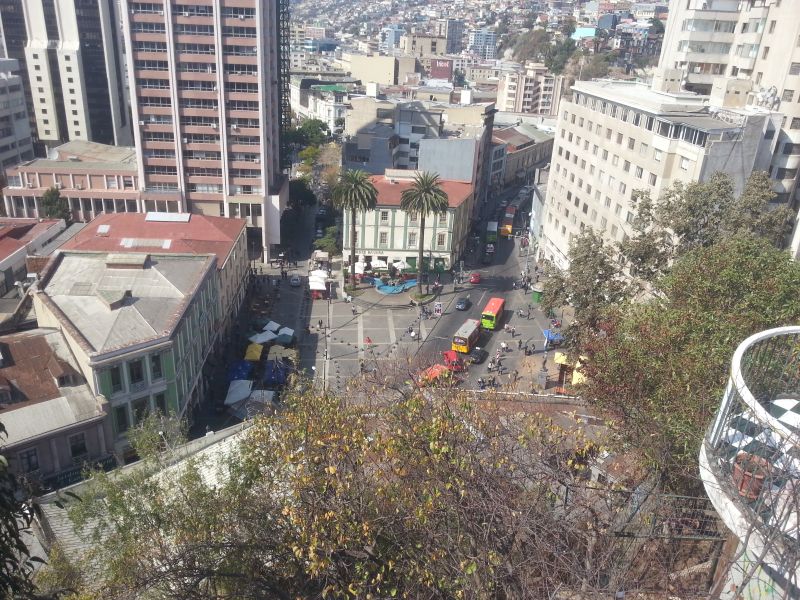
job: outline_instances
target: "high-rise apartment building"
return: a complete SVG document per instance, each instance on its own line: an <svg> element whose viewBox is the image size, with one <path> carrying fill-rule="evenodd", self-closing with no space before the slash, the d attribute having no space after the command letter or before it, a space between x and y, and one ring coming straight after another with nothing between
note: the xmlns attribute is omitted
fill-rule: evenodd
<svg viewBox="0 0 800 600"><path fill-rule="evenodd" d="M392 53L392 51L400 46L402 36L406 34L405 29L402 25L396 24L390 24L380 29L378 40L378 49L382 52Z"/></svg>
<svg viewBox="0 0 800 600"><path fill-rule="evenodd" d="M776 192L781 200L797 206L800 199L798 176L800 172L800 2L785 0L684 0L671 3L661 54L660 67L665 70L676 69L681 73L684 89L709 94L714 85L733 80L742 86L741 101L743 105L757 105L781 112L784 118L777 135L778 143L769 168ZM800 254L800 227L797 227L792 245L795 255Z"/></svg>
<svg viewBox="0 0 800 600"><path fill-rule="evenodd" d="M242 217L263 230L263 247L280 242L280 215L288 196L288 185L280 166L281 82L279 3L265 0L190 0L176 1L152 0L147 3L123 0L127 63L131 80L135 143L138 149L139 185L148 192L179 199L182 211L217 216Z"/></svg>
<svg viewBox="0 0 800 600"><path fill-rule="evenodd" d="M38 139L36 128L36 123L26 65L25 52L26 39L25 24L25 19L23 11L23 0L0 0L0 34L3 57L17 60L17 67L13 74L20 76L26 101L26 108L33 139Z"/></svg>
<svg viewBox="0 0 800 600"><path fill-rule="evenodd" d="M468 37L468 43L467 50L483 59L491 60L496 58L497 42L497 37L495 31L485 27L480 29L470 29Z"/></svg>
<svg viewBox="0 0 800 600"><path fill-rule="evenodd" d="M449 54L455 54L460 53L463 47L464 25L463 20L447 18L448 19L439 19L433 23L433 33L438 36L445 37L447 41L446 46L446 52Z"/></svg>
<svg viewBox="0 0 800 600"><path fill-rule="evenodd" d="M675 181L704 181L717 172L729 173L739 194L752 170L764 170L778 143L776 132L780 125L780 114L761 109L709 107L709 97L683 91L665 92L654 89L643 83L619 81L576 82L572 89L572 98L561 102L541 233L539 255L566 269L570 241L587 227L593 228L612 244L624 240L630 233L636 210L631 201L635 190L646 190L656 199Z"/></svg>
<svg viewBox="0 0 800 600"><path fill-rule="evenodd" d="M567 81L563 75L555 75L549 72L545 65L540 63L526 63L524 69L515 69L506 71L501 75L498 85L498 97L497 106L499 111L533 114L547 116L553 116L557 114L558 106Z"/></svg>
<svg viewBox="0 0 800 600"><path fill-rule="evenodd" d="M117 2L113 0L25 0L22 4L25 23L25 65L38 138L45 143L55 143L70 140L86 140L109 144L131 144L128 95L125 85L120 19Z"/></svg>
<svg viewBox="0 0 800 600"><path fill-rule="evenodd" d="M33 148L30 128L25 105L25 98L22 86L22 80L19 76L14 74L18 68L18 63L15 59L0 58L0 167L5 168L33 158Z"/></svg>

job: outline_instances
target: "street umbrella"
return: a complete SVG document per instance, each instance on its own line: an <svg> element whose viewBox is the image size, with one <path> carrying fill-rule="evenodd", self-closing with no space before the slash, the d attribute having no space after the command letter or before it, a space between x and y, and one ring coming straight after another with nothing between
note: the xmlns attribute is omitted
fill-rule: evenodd
<svg viewBox="0 0 800 600"><path fill-rule="evenodd" d="M277 323L273 321L269 321L264 327L263 330L265 331L269 331L276 332L281 328L280 324Z"/></svg>
<svg viewBox="0 0 800 600"><path fill-rule="evenodd" d="M378 259L374 259L371 263L372 268L375 269L385 269L387 268L387 264L385 261Z"/></svg>
<svg viewBox="0 0 800 600"><path fill-rule="evenodd" d="M399 261L393 263L393 266L398 270L404 270L410 268L410 265L404 261L403 260L399 260Z"/></svg>

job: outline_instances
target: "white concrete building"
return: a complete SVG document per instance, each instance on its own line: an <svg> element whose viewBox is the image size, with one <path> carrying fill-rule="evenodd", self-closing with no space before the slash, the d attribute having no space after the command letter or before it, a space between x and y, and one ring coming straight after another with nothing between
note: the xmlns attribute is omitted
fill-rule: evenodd
<svg viewBox="0 0 800 600"><path fill-rule="evenodd" d="M568 268L567 256L570 240L588 226L597 230L610 242L622 241L629 232L635 211L630 201L634 190L648 190L655 199L675 181L702 181L719 171L731 175L738 194L752 170L765 170L778 143L775 134L780 124L780 115L760 108L744 110L722 108L708 109L709 98L689 92L660 92L638 82L596 81L575 83L572 99L561 103L547 192L546 211L539 248L541 256L561 268Z"/></svg>
<svg viewBox="0 0 800 600"><path fill-rule="evenodd" d="M484 27L479 29L472 29L469 31L467 48L468 52L478 55L482 59L496 59L497 41L496 32L488 28Z"/></svg>
<svg viewBox="0 0 800 600"><path fill-rule="evenodd" d="M558 106L566 85L566 78L562 75L555 75L549 72L544 64L529 62L522 68L502 72L498 83L497 100L497 106L499 111L533 114L547 116L553 116L557 114Z"/></svg>
<svg viewBox="0 0 800 600"><path fill-rule="evenodd" d="M11 59L0 59L0 165L3 169L33 158L33 150L30 126L26 109L22 78L12 73L18 69L18 61Z"/></svg>
<svg viewBox="0 0 800 600"><path fill-rule="evenodd" d="M130 145L131 139L130 108L124 73L123 45L117 1L101 0L91 3L74 0L24 0L23 5L26 31L25 60L38 137L44 143L57 143L69 140L86 140L107 144Z"/></svg>
<svg viewBox="0 0 800 600"><path fill-rule="evenodd" d="M774 189L781 200L796 208L800 202L800 187L797 182L800 171L800 2L783 0L754 0L746 2L735 0L689 0L671 3L662 48L660 68L677 70L686 89L709 94L714 86L736 86L739 90L742 105L758 105L782 112L784 119L775 135L778 142L769 169L774 182ZM792 247L795 256L800 255L800 227L796 227Z"/></svg>

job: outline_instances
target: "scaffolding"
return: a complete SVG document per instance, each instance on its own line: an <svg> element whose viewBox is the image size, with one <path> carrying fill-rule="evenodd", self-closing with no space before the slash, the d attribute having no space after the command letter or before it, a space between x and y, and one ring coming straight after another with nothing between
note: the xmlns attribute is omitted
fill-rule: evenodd
<svg viewBox="0 0 800 600"><path fill-rule="evenodd" d="M279 25L278 30L278 49L280 120L281 125L280 132L280 164L282 169L289 169L291 165L291 157L288 145L288 135L291 125L291 115L289 81L290 61L290 0L277 0L277 4Z"/></svg>

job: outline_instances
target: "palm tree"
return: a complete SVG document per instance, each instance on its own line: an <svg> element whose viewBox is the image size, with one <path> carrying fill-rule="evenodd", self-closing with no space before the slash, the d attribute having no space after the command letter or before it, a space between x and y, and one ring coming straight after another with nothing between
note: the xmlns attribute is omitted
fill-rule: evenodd
<svg viewBox="0 0 800 600"><path fill-rule="evenodd" d="M447 194L441 189L441 181L438 174L429 172L416 173L412 186L402 192L400 206L403 211L420 216L420 228L418 258L418 294L422 294L422 272L424 245L425 223L426 215L431 213L438 214L446 212L449 204Z"/></svg>
<svg viewBox="0 0 800 600"><path fill-rule="evenodd" d="M340 174L339 180L332 190L332 199L335 206L340 209L350 211L351 228L350 233L351 248L350 259L351 277L350 281L353 286L356 281L355 272L356 240L356 223L357 213L375 209L377 201L377 191L372 182L368 173L362 170L346 170Z"/></svg>

